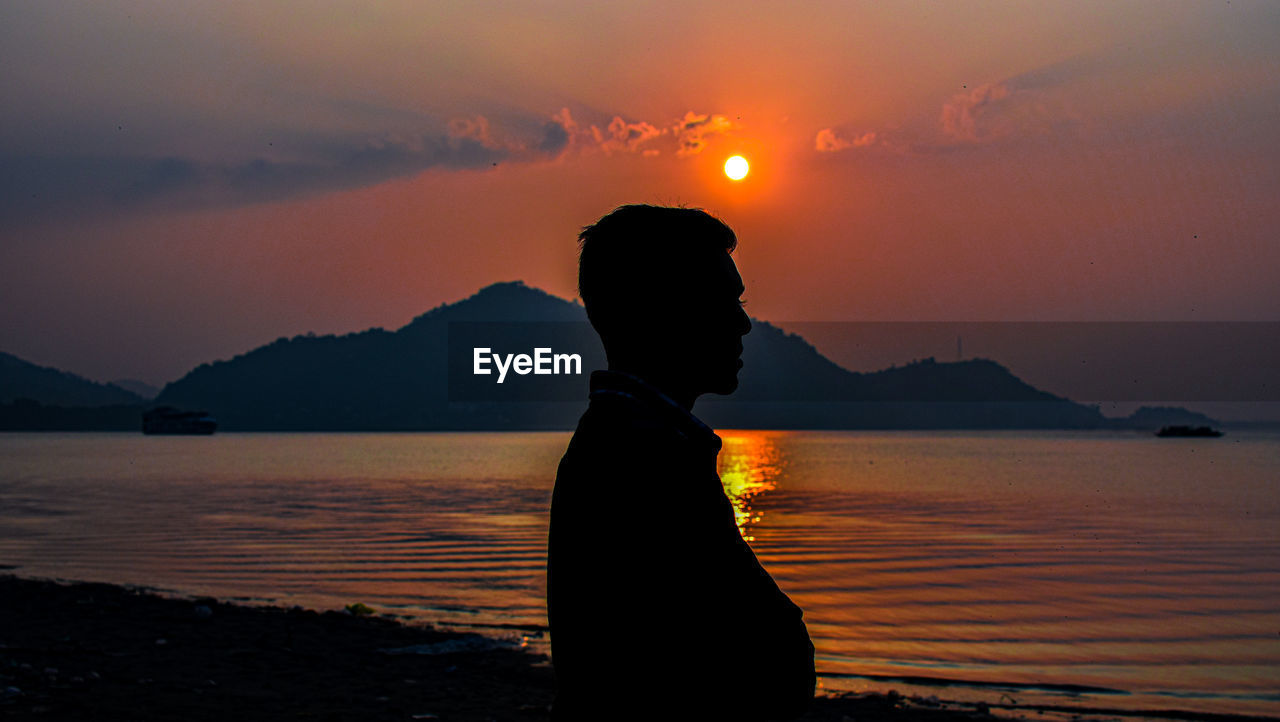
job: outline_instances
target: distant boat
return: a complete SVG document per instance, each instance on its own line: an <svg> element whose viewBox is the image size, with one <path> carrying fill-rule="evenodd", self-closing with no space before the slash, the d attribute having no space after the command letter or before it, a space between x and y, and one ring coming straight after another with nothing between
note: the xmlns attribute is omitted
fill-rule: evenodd
<svg viewBox="0 0 1280 722"><path fill-rule="evenodd" d="M183 411L171 406L161 406L145 412L142 418L142 433L150 435L206 435L213 434L217 427L217 421L206 411Z"/></svg>
<svg viewBox="0 0 1280 722"><path fill-rule="evenodd" d="M1223 436L1223 432L1207 426L1194 427L1182 425L1163 426L1155 435L1159 437L1219 437Z"/></svg>

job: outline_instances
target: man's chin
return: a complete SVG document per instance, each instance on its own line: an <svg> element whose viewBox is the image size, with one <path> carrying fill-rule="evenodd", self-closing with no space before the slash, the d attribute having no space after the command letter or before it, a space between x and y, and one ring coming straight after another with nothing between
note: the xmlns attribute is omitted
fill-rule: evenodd
<svg viewBox="0 0 1280 722"><path fill-rule="evenodd" d="M722 395L727 395L732 393L737 390L739 383L736 370L732 374L726 375L716 378L710 389L710 393Z"/></svg>

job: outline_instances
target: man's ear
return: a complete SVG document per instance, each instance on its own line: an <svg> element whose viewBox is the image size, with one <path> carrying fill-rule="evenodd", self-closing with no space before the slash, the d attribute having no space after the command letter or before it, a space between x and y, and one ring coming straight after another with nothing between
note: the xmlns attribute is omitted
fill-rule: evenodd
<svg viewBox="0 0 1280 722"><path fill-rule="evenodd" d="M663 322L653 316L634 316L633 318L610 329L601 335L608 356L611 363L619 361L646 361L650 359L666 357L671 354L673 342L683 337L683 330L674 324Z"/></svg>

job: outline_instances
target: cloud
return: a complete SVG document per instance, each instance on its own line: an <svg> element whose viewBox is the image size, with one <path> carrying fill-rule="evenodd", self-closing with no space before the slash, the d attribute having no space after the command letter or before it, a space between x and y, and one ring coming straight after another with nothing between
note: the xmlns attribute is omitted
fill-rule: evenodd
<svg viewBox="0 0 1280 722"><path fill-rule="evenodd" d="M288 161L261 157L238 163L214 163L185 157L8 155L0 158L0 228L50 217L62 218L143 209L230 207L366 186L418 173L431 168L482 168L512 156L512 151L475 138L450 134L436 136L392 137L350 141L335 140L308 159ZM484 124L472 124L467 132L477 132Z"/></svg>
<svg viewBox="0 0 1280 722"><path fill-rule="evenodd" d="M453 138L473 140L488 148L498 148L503 146L492 138L489 120L480 114L470 118L456 118L448 122L448 135Z"/></svg>
<svg viewBox="0 0 1280 722"><path fill-rule="evenodd" d="M849 137L834 128L826 128L819 131L815 138L815 151L829 153L854 148L860 148L872 145L877 140L877 132L871 131Z"/></svg>
<svg viewBox="0 0 1280 722"><path fill-rule="evenodd" d="M568 145L571 139L570 133L567 127L559 122L552 120L546 122L543 127L543 136L537 147L542 152L554 156L559 155Z"/></svg>
<svg viewBox="0 0 1280 722"><path fill-rule="evenodd" d="M552 115L552 121L562 126L567 133L571 135L577 132L579 128L578 124L573 118L569 108L565 107L558 112Z"/></svg>
<svg viewBox="0 0 1280 722"><path fill-rule="evenodd" d="M687 112L683 118L665 123L657 123L644 120L630 120L615 114L608 123L581 124L576 121L567 107L552 116L546 131L554 136L553 148L545 148L549 153L555 148L573 147L582 152L602 152L609 155L620 153L654 157L666 152L673 152L679 157L687 157L701 152L712 137L728 133L742 127L724 115Z"/></svg>
<svg viewBox="0 0 1280 722"><path fill-rule="evenodd" d="M701 152L705 147L709 137L728 133L741 127L723 115L697 114L689 110L684 117L672 128L678 142L677 155L683 157L694 155Z"/></svg>
<svg viewBox="0 0 1280 722"><path fill-rule="evenodd" d="M619 116L615 116L603 132L598 126L592 126L591 133L598 147L606 153L610 153L622 151L629 152L636 152L642 150L641 146L650 141L663 135L664 131L647 122L628 122Z"/></svg>
<svg viewBox="0 0 1280 722"><path fill-rule="evenodd" d="M943 105L939 122L944 135L956 140L974 142L986 139L994 134L991 124L979 125L984 115L988 116L986 120L990 119L992 111L998 109L998 104L1009 97L1012 92L1008 84L1001 82L981 85L966 93L957 94L949 101Z"/></svg>
<svg viewBox="0 0 1280 722"><path fill-rule="evenodd" d="M941 143L961 146L990 143L1005 140L1026 140L1034 138L1080 138L1091 131L1108 107L1116 107L1112 100L1106 99L1090 84L1079 84L1080 76L1071 74L1094 68L1081 62L1052 66L1003 80L980 85L968 91L954 96L942 106L938 121Z"/></svg>
<svg viewBox="0 0 1280 722"><path fill-rule="evenodd" d="M556 113L543 125L542 138L538 146L539 150L552 156L558 156L577 144L582 131L579 125L573 117L569 108L565 107Z"/></svg>
<svg viewBox="0 0 1280 722"><path fill-rule="evenodd" d="M1106 96L1109 83L1131 71L1136 65L1131 52L1124 48L1091 56L1077 56L1002 79L981 84L953 96L943 104L937 123L945 143L978 144L1009 138L1080 133L1085 125L1086 109L1112 103ZM1105 77L1108 83L1099 83Z"/></svg>
<svg viewBox="0 0 1280 722"><path fill-rule="evenodd" d="M566 107L546 118L511 112L499 123L483 115L462 115L446 121L418 120L437 124L438 132L398 132L331 135L299 134L273 145L268 154L237 160L178 152L147 154L145 142L138 150L66 151L55 149L39 153L0 149L0 228L48 219L95 216L129 211L233 207L369 186L433 169L485 169L502 162L538 163L561 157L570 152L641 155L651 157L670 152L682 157L698 153L710 138L738 127L723 115L688 113L678 122L658 124L615 116L605 125L579 123ZM236 146L223 151L223 156L233 156Z"/></svg>
<svg viewBox="0 0 1280 722"><path fill-rule="evenodd" d="M967 88L944 101L935 119L912 119L907 125L856 132L843 131L837 126L821 129L814 138L814 150L821 153L833 153L855 148L874 148L896 154L934 154L1000 142L1046 138L1080 137L1091 128L1085 110L1094 100L1093 82L1115 63L1113 58L1090 58L1080 57Z"/></svg>

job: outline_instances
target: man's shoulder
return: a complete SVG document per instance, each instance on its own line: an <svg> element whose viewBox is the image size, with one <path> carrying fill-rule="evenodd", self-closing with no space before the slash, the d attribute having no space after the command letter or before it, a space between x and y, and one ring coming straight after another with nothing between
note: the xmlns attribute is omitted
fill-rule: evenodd
<svg viewBox="0 0 1280 722"><path fill-rule="evenodd" d="M628 485L617 483L629 478L650 480L669 479L683 469L690 468L688 443L675 429L643 408L623 400L595 398L580 420L557 471L557 483L579 477L592 479L591 485L603 493ZM613 483L599 484L607 479Z"/></svg>
<svg viewBox="0 0 1280 722"><path fill-rule="evenodd" d="M675 445L681 438L680 434L667 422L644 406L623 398L608 396L599 396L592 399L588 408L581 417L570 443L570 449L600 446L618 446Z"/></svg>

